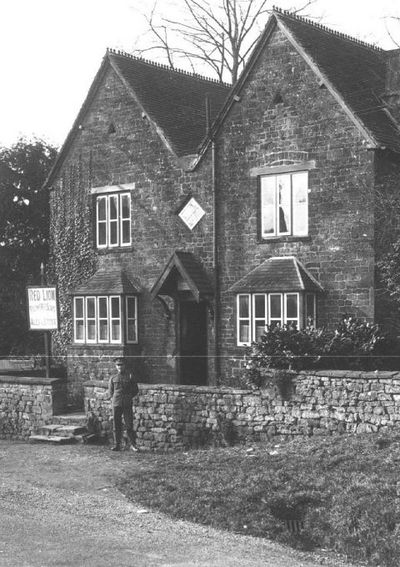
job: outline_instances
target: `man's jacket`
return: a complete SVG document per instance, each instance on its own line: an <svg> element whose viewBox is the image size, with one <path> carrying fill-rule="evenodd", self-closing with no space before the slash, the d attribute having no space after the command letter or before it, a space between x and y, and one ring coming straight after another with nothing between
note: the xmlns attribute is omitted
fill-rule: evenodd
<svg viewBox="0 0 400 567"><path fill-rule="evenodd" d="M129 373L123 373L111 377L109 383L109 394L112 399L112 403L113 407L127 405L131 405L133 398L137 395L139 391L137 383L133 379L132 375Z"/></svg>

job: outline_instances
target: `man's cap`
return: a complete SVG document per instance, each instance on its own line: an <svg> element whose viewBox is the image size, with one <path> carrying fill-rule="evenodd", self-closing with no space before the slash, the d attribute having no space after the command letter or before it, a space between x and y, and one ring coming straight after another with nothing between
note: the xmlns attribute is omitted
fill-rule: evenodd
<svg viewBox="0 0 400 567"><path fill-rule="evenodd" d="M115 364L126 364L126 360L122 357L117 357L119 358L115 358L114 361Z"/></svg>

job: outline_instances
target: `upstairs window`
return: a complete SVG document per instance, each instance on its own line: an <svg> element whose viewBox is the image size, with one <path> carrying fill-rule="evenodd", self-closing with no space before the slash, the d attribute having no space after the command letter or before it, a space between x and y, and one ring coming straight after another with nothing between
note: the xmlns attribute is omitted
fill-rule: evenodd
<svg viewBox="0 0 400 567"><path fill-rule="evenodd" d="M301 171L299 172L262 176L260 184L261 231L261 237L265 238L281 236L304 236L308 235L308 171Z"/></svg>
<svg viewBox="0 0 400 567"><path fill-rule="evenodd" d="M136 296L124 296L114 295L110 296L102 295L97 296L74 296L74 342L85 344L115 344L130 343L134 344L138 343L138 301Z"/></svg>
<svg viewBox="0 0 400 567"><path fill-rule="evenodd" d="M96 201L96 238L97 248L109 248L131 246L131 197L130 193L120 193L118 194L112 194L97 196Z"/></svg>

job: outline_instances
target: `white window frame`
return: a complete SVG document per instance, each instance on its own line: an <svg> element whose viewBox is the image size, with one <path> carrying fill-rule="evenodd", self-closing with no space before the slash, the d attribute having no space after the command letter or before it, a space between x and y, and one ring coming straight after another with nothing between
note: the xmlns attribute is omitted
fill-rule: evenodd
<svg viewBox="0 0 400 567"><path fill-rule="evenodd" d="M75 344L97 344L101 345L112 344L138 344L139 340L138 331L138 297L135 295L110 295L94 295L84 296L74 296L73 301L73 339ZM128 340L128 322L134 318L128 319L128 301L134 299L135 311L135 329L136 341ZM107 340L100 338L100 321L105 319L104 317L100 320L100 301L106 299L107 303ZM88 310L87 305L89 300L94 300L95 317L87 318ZM88 340L88 329L90 320L95 322L95 338ZM118 300L118 317L112 317L111 307L113 298ZM77 324L79 321L83 322L83 339L77 339ZM119 330L119 339L112 338L112 327L113 323L117 323ZM82 301L82 306L83 316L78 318L76 314L77 301Z"/></svg>
<svg viewBox="0 0 400 567"><path fill-rule="evenodd" d="M257 296L265 296L265 320L267 326L276 323L280 326L291 322L295 322L298 329L304 328L307 324L303 320L302 314L305 310L306 297L310 296L314 296L314 311L316 320L316 294L309 292L305 293L295 292L273 292L269 293L243 293L237 294L236 311L237 346L249 346L256 338L256 322L264 319L260 317L255 317L255 302ZM297 309L296 318L292 317L288 318L287 313L287 302L289 296L295 296L297 301ZM280 306L281 318L271 317L271 298L277 295L280 299ZM250 341L246 342L240 341L240 323L244 321L249 321L250 337ZM240 297L247 297L249 305L249 317L239 317Z"/></svg>
<svg viewBox="0 0 400 567"><path fill-rule="evenodd" d="M97 339L100 344L106 344L109 342L110 334L110 322L109 311L110 307L109 302L109 296L98 296L97 299ZM106 320L107 324L107 339L100 339L100 322ZM107 313L106 318L100 317L100 301L106 299Z"/></svg>
<svg viewBox="0 0 400 567"><path fill-rule="evenodd" d="M268 296L265 292L264 294L258 293L253 293L252 296L252 310L251 315L254 315L251 317L252 323L252 333L251 337L255 339L257 335L256 332L257 326L257 322L262 321L264 322L264 331L268 323ZM264 297L264 317L256 317L256 297Z"/></svg>
<svg viewBox="0 0 400 567"><path fill-rule="evenodd" d="M121 301L121 296L117 295L109 296L109 314L110 330L109 334L110 344L121 344L123 339L122 334L123 329L122 328L122 324ZM119 309L119 317L112 317L112 299L118 299ZM119 333L119 339L113 339L112 332L113 321L118 321Z"/></svg>
<svg viewBox="0 0 400 567"><path fill-rule="evenodd" d="M73 324L74 338L74 342L78 344L84 344L85 342L86 331L85 328L85 298L82 296L74 297L73 316ZM78 340L76 330L77 332L77 322L82 320L83 326L83 338ZM77 312L76 306L77 300L82 301L82 317L76 317L76 310Z"/></svg>
<svg viewBox="0 0 400 567"><path fill-rule="evenodd" d="M137 296L126 296L125 301L125 332L126 340L127 344L138 344L138 300ZM134 321L135 335L135 340L129 340L129 335L128 331L129 327L129 321ZM134 303L134 310L135 314L133 319L132 317L128 318L128 301L133 299Z"/></svg>
<svg viewBox="0 0 400 567"><path fill-rule="evenodd" d="M248 321L250 339L251 337L251 316L252 312L251 305L251 294L242 293L237 295L237 341L239 346L245 346L251 344L248 342L240 342L240 323L244 321ZM246 297L248 301L249 317L240 317L240 297Z"/></svg>
<svg viewBox="0 0 400 567"><path fill-rule="evenodd" d="M260 195L259 199L260 205L260 235L263 240L284 236L307 236L309 231L309 210L308 195L309 179L307 170L299 170L291 172L284 172L268 175L264 175L260 177ZM295 230L297 216L294 207L294 189L293 178L300 175L306 175L306 182L305 193L306 201L303 208L306 209L305 230L302 232ZM290 182L289 208L287 222L289 228L285 231L279 231L279 178L289 178ZM266 183L274 181L273 206L273 232L264 233L264 217L263 213L264 207L264 193L267 189Z"/></svg>
<svg viewBox="0 0 400 567"><path fill-rule="evenodd" d="M121 247L129 247L132 243L132 224L131 201L131 193L124 192L122 193L112 193L105 195L101 194L96 196L96 245L98 249L109 249ZM106 244L99 244L99 228L101 224L105 224L106 228ZM99 205L102 200L105 200L106 206L106 219L99 221ZM111 209L110 202L112 199L116 199L117 219L110 219L110 213ZM129 223L129 241L123 243L123 224L127 222ZM123 217L122 214L123 209L122 202L124 198L128 198L129 208L129 216ZM117 237L117 242L111 244L111 227L112 223L117 225L116 231Z"/></svg>
<svg viewBox="0 0 400 567"><path fill-rule="evenodd" d="M86 296L85 299L85 336L87 344L93 344L97 343L97 305L96 296ZM90 321L94 321L95 335L94 339L88 339L89 334L88 331ZM93 300L94 308L94 317L88 317L88 302Z"/></svg>

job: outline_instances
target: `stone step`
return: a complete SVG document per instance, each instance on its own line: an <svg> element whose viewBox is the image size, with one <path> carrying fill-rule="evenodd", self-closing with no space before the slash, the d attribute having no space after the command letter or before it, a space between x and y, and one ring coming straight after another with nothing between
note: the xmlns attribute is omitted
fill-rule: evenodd
<svg viewBox="0 0 400 567"><path fill-rule="evenodd" d="M82 426L86 426L87 422L87 415L83 412L74 412L60 415L56 415L52 417L53 424L69 425Z"/></svg>
<svg viewBox="0 0 400 567"><path fill-rule="evenodd" d="M73 437L79 435L83 435L87 433L87 429L85 426L75 425L64 425L55 423L51 424L45 425L37 429L35 433L39 435L49 436L66 437Z"/></svg>
<svg viewBox="0 0 400 567"><path fill-rule="evenodd" d="M29 436L29 443L47 443L63 445L64 444L71 444L79 442L79 439L72 437L65 437L46 435L42 435L37 434Z"/></svg>

